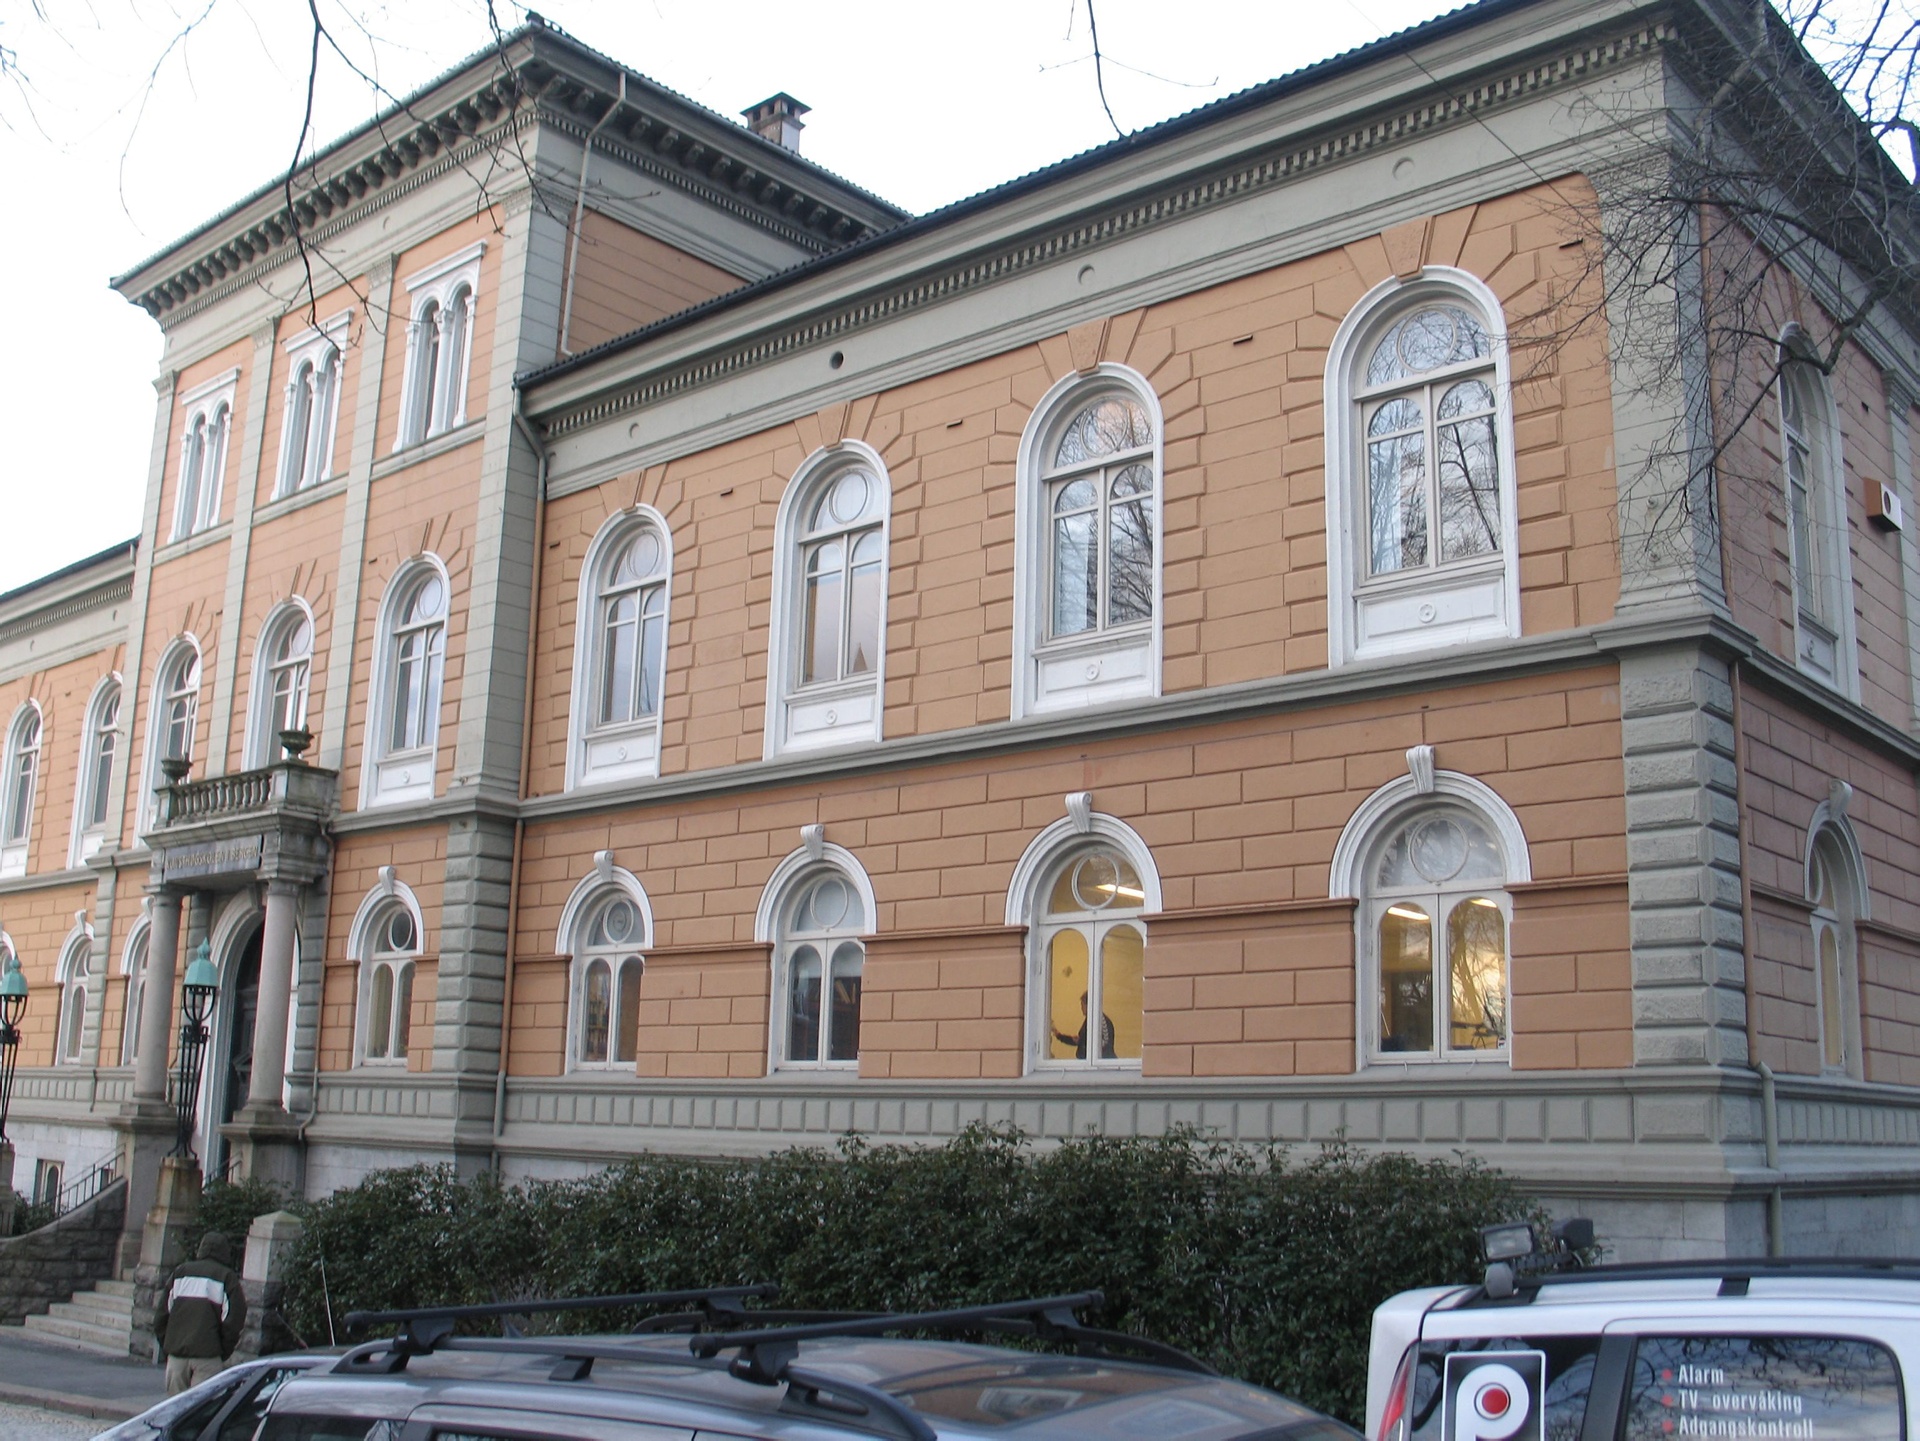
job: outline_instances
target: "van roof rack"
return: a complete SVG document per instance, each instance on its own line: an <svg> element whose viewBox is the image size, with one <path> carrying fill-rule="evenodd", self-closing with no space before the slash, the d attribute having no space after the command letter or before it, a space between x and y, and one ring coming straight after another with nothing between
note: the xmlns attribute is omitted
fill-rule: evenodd
<svg viewBox="0 0 1920 1441"><path fill-rule="evenodd" d="M1749 1282L1758 1277L1791 1277L1813 1279L1882 1279L1920 1283L1920 1258L1739 1257L1720 1260L1678 1260L1612 1263L1517 1276L1512 1297L1486 1297L1484 1304L1529 1303L1542 1289L1638 1280L1711 1280L1719 1282L1721 1296L1745 1295Z"/></svg>

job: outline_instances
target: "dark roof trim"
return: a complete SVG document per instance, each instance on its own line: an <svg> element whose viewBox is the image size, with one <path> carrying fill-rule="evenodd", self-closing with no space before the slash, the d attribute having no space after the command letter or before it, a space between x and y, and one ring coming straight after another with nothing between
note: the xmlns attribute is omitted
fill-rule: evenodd
<svg viewBox="0 0 1920 1441"><path fill-rule="evenodd" d="M25 584L0 594L0 608L5 606L38 590L49 587L62 580L121 559L131 565L138 550L138 537L119 543L30 581Z"/></svg>
<svg viewBox="0 0 1920 1441"><path fill-rule="evenodd" d="M1135 153L1170 142L1218 122L1374 62L1398 49L1443 38L1495 17L1541 4L1544 0L1475 0L1460 8L1111 141L718 296L561 361L517 375L514 384L524 390L561 377L794 283L854 262L881 249L898 244Z"/></svg>

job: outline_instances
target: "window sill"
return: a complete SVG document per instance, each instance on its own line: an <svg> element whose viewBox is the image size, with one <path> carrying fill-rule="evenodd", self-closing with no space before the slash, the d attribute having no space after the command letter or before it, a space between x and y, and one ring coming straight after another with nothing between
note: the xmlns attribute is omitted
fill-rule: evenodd
<svg viewBox="0 0 1920 1441"><path fill-rule="evenodd" d="M276 496L256 511L254 517L255 524L268 522L344 492L346 487L345 473L339 473L307 487Z"/></svg>
<svg viewBox="0 0 1920 1441"><path fill-rule="evenodd" d="M657 716L633 722L613 724L587 733L578 744L576 772L570 788L652 779L659 773L659 722Z"/></svg>
<svg viewBox="0 0 1920 1441"><path fill-rule="evenodd" d="M438 755L435 748L427 747L386 755L369 761L361 808L366 810L434 799Z"/></svg>
<svg viewBox="0 0 1920 1441"><path fill-rule="evenodd" d="M227 539L231 532L231 522L223 521L200 531L171 540L156 551L154 558L156 564L174 559Z"/></svg>
<svg viewBox="0 0 1920 1441"><path fill-rule="evenodd" d="M1365 1070L1381 1072L1398 1072L1410 1077L1448 1075L1483 1069L1496 1070L1504 1075L1512 1071L1510 1052L1501 1050L1475 1054L1471 1056L1440 1057L1422 1054L1409 1055L1402 1060L1396 1052L1369 1056L1364 1064Z"/></svg>
<svg viewBox="0 0 1920 1441"><path fill-rule="evenodd" d="M1056 1084L1074 1085L1103 1083L1118 1077L1137 1079L1142 1076L1142 1062L1135 1060L1121 1060L1102 1062L1065 1062L1049 1060L1030 1062L1026 1079L1047 1081Z"/></svg>
<svg viewBox="0 0 1920 1441"><path fill-rule="evenodd" d="M1034 649L1028 659L1031 697L1025 709L1030 715L1152 698L1160 693L1155 629L1149 625L1116 631L1096 632L1050 641Z"/></svg>
<svg viewBox="0 0 1920 1441"><path fill-rule="evenodd" d="M470 418L459 426L420 441L409 443L374 463L370 478L377 480L417 463L448 453L483 437L485 429L485 417Z"/></svg>

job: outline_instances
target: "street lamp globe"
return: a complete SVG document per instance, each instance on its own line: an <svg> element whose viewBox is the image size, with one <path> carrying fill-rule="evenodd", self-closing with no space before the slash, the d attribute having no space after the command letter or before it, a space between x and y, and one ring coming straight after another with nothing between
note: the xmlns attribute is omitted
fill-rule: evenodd
<svg viewBox="0 0 1920 1441"><path fill-rule="evenodd" d="M211 961L209 945L203 939L187 969L183 982L184 1002L190 1018L196 1025L204 1024L211 1009L212 1001L219 984L218 971Z"/></svg>

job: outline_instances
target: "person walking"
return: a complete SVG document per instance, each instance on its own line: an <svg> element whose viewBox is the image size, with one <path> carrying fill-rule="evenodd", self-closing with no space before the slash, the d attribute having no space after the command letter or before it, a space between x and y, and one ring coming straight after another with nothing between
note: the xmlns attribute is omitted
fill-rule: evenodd
<svg viewBox="0 0 1920 1441"><path fill-rule="evenodd" d="M154 1329L166 1362L167 1393L176 1395L223 1370L239 1339L246 1316L246 1302L240 1277L230 1268L231 1246L227 1236L211 1231L203 1238L195 1260L183 1262L174 1272L166 1292L161 1296Z"/></svg>

